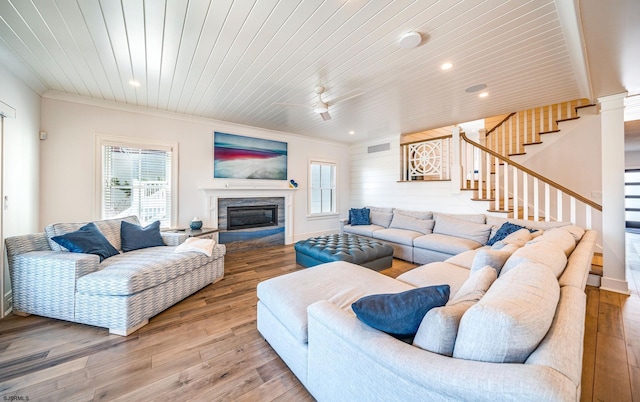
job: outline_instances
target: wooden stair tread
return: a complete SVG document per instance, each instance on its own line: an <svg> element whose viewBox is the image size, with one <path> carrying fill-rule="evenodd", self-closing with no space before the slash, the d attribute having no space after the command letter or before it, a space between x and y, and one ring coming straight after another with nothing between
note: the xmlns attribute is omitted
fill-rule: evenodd
<svg viewBox="0 0 640 402"><path fill-rule="evenodd" d="M589 104L585 105L577 106L574 108L577 112L577 110L584 108L596 106L596 104Z"/></svg>
<svg viewBox="0 0 640 402"><path fill-rule="evenodd" d="M518 153L512 153L508 154L509 157L514 156L522 155L526 155L526 152L522 152Z"/></svg>
<svg viewBox="0 0 640 402"><path fill-rule="evenodd" d="M558 123L566 121L576 120L580 118L579 116L575 116L577 117L572 117L556 120L556 123Z"/></svg>
<svg viewBox="0 0 640 402"><path fill-rule="evenodd" d="M561 131L558 129L554 130L553 130L542 132L537 133L540 135L546 134L557 133Z"/></svg>
<svg viewBox="0 0 640 402"><path fill-rule="evenodd" d="M525 143L524 142L523 146L534 145L542 144L544 142L538 141L537 142Z"/></svg>
<svg viewBox="0 0 640 402"><path fill-rule="evenodd" d="M598 253L596 252L593 257L592 262L590 273L591 274L599 276L603 276L603 257L602 253Z"/></svg>

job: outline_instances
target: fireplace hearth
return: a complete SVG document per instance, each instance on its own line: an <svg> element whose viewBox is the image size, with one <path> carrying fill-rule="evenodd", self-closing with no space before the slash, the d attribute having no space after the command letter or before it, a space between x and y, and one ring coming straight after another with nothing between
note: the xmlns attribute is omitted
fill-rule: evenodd
<svg viewBox="0 0 640 402"><path fill-rule="evenodd" d="M227 230L235 230L253 228L272 226L278 226L278 205L255 205L251 206L227 206Z"/></svg>

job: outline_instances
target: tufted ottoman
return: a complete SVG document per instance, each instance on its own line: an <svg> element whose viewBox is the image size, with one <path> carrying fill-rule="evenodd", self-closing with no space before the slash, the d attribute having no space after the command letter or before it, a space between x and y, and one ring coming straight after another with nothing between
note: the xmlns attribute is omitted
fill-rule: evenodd
<svg viewBox="0 0 640 402"><path fill-rule="evenodd" d="M310 238L306 240L298 241L295 245L297 263L306 267L310 267L328 262L339 261L346 261L376 270L379 270L391 267L393 256L393 248L389 245L376 240L369 239L350 234L334 234Z"/></svg>

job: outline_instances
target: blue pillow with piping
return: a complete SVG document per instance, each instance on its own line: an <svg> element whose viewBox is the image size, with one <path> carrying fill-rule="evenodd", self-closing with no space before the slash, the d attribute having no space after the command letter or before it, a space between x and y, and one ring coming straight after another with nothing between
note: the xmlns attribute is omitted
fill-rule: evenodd
<svg viewBox="0 0 640 402"><path fill-rule="evenodd" d="M525 227L507 222L505 222L496 232L493 237L492 236L486 244L487 245L491 246L497 242L504 239L509 235L521 229L526 229ZM528 230L531 232L533 231L529 229Z"/></svg>
<svg viewBox="0 0 640 402"><path fill-rule="evenodd" d="M123 252L126 252L150 247L161 246L165 246L165 244L160 233L160 221L156 221L143 228L141 226L124 221L121 221L121 239Z"/></svg>
<svg viewBox="0 0 640 402"><path fill-rule="evenodd" d="M394 336L406 337L415 335L423 318L431 308L444 306L450 297L450 285L440 285L418 288L395 294L379 294L366 296L361 298L352 304L352 308L358 319L370 326Z"/></svg>
<svg viewBox="0 0 640 402"><path fill-rule="evenodd" d="M109 257L119 254L118 250L115 249L104 236L93 222L91 222L76 231L57 236L52 237L53 241L72 252L77 253L94 254L100 256L100 262Z"/></svg>
<svg viewBox="0 0 640 402"><path fill-rule="evenodd" d="M370 209L366 208L362 208L358 209L353 207L349 212L350 223L352 226L361 225L370 225Z"/></svg>

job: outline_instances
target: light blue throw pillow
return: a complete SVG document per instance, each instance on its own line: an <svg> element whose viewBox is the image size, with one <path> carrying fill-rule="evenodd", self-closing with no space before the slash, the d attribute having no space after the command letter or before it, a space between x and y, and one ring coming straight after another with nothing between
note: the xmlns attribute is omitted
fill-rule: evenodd
<svg viewBox="0 0 640 402"><path fill-rule="evenodd" d="M156 221L145 227L144 227L124 221L121 221L121 232L122 250L126 252L145 248L165 245L159 230L160 226L160 221Z"/></svg>
<svg viewBox="0 0 640 402"><path fill-rule="evenodd" d="M94 254L99 256L101 262L105 259L120 253L109 243L109 242L92 221L76 231L57 236L50 238L56 243L72 252L77 253Z"/></svg>
<svg viewBox="0 0 640 402"><path fill-rule="evenodd" d="M443 306L447 303L450 293L450 285L440 285L418 288L396 294L379 294L362 297L352 304L352 308L357 317L366 324L372 327L395 336L406 337L415 335L423 318L430 309Z"/></svg>

